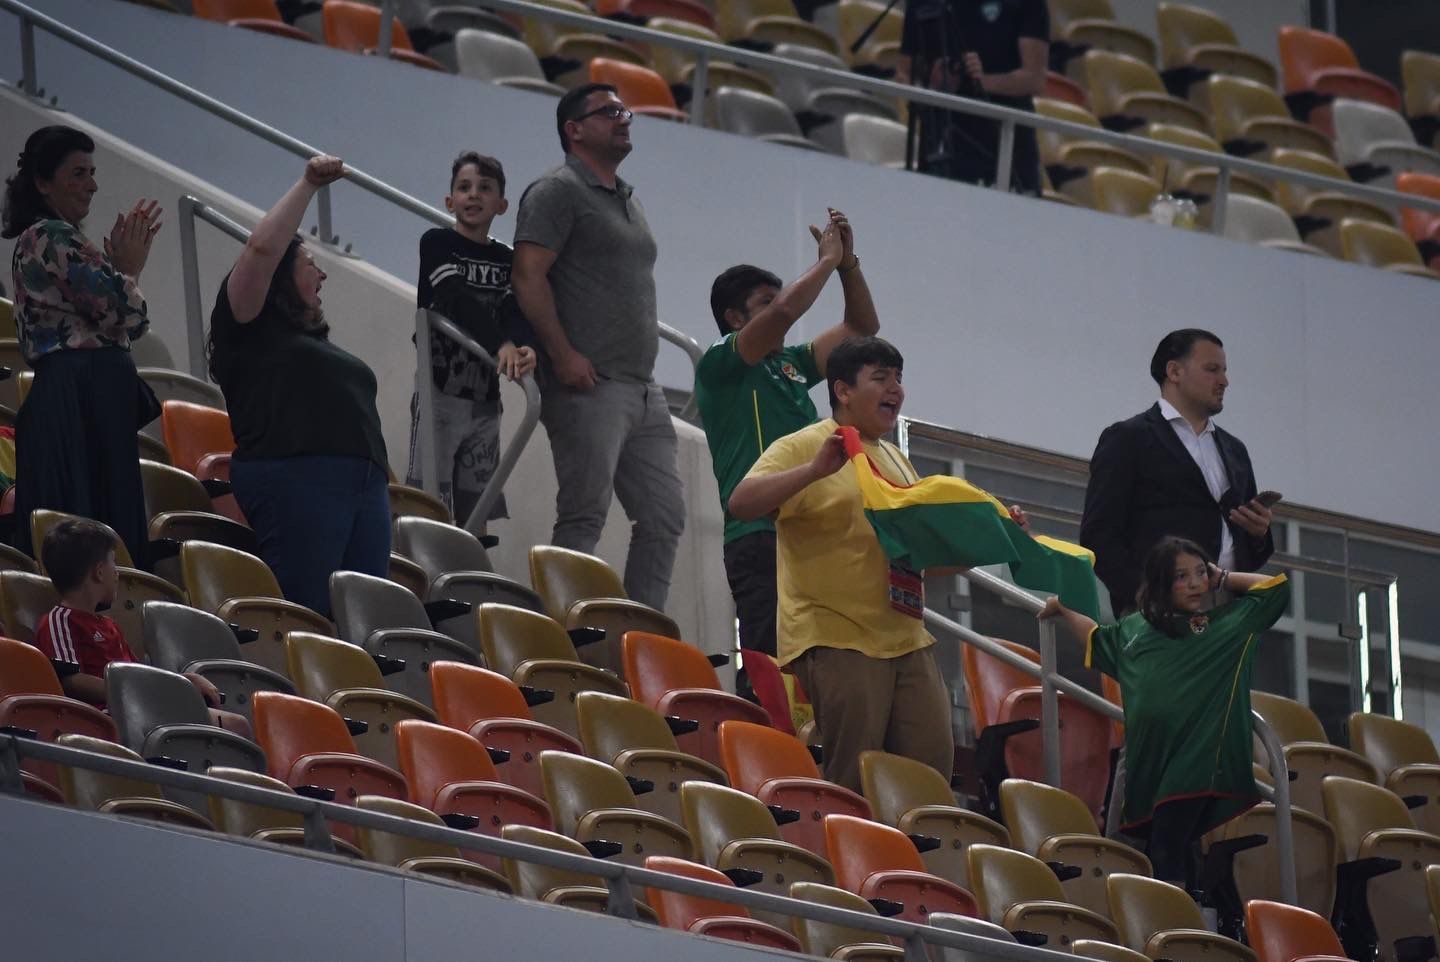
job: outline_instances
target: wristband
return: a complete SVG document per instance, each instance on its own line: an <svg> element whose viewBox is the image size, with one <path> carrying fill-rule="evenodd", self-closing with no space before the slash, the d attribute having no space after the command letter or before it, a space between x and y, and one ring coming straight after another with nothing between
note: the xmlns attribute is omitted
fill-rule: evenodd
<svg viewBox="0 0 1440 962"><path fill-rule="evenodd" d="M841 275L846 274L858 269L860 262L859 256L852 253L853 262L848 268L842 265L837 265L837 270Z"/></svg>

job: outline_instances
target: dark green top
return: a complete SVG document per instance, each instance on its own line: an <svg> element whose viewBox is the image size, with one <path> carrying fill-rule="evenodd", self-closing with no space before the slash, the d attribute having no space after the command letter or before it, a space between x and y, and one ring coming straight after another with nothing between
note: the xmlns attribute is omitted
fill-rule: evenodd
<svg viewBox="0 0 1440 962"><path fill-rule="evenodd" d="M236 321L227 295L228 274L220 287L211 320L214 349L213 370L225 397L236 442L236 459L264 459L311 455L366 457L383 469L388 464L376 403L377 380L366 363L323 337L303 332L274 312L269 302L257 317L244 325Z"/></svg>
<svg viewBox="0 0 1440 962"><path fill-rule="evenodd" d="M1170 637L1135 612L1114 625L1096 627L1087 644L1087 665L1115 677L1121 686L1125 717L1125 793L1122 822L1124 829L1145 829L1158 804L1183 798L1210 797L1214 801L1201 825L1205 832L1259 802L1252 768L1251 671L1259 634L1272 626L1286 609L1291 588L1282 575L1266 580L1230 602L1181 623L1183 636Z"/></svg>
<svg viewBox="0 0 1440 962"><path fill-rule="evenodd" d="M734 332L715 342L704 354L697 369L695 396L708 441L725 519L724 540L727 544L746 534L775 529L768 517L746 522L733 518L728 511L728 498L770 443L817 421L817 412L808 391L823 379L815 362L812 343L784 347L751 366L739 355Z"/></svg>

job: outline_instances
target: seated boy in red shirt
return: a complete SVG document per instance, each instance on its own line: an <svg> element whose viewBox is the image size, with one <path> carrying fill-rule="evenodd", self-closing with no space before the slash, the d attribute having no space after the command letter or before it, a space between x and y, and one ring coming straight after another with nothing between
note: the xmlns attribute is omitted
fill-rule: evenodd
<svg viewBox="0 0 1440 962"><path fill-rule="evenodd" d="M97 611L111 607L117 597L118 583L114 537L105 526L88 519L64 520L49 531L41 547L41 559L61 600L36 625L34 645L52 659L77 663L81 670L61 680L66 695L104 709L106 701L105 666L112 662L132 662L136 660L117 623ZM220 703L219 692L209 681L194 673L185 674L204 698L216 723L232 729L229 719L214 718L232 713L214 711Z"/></svg>

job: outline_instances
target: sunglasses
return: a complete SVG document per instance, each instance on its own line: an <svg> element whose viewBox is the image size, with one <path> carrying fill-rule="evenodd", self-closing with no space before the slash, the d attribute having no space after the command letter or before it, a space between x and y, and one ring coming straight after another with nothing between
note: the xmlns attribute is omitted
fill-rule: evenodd
<svg viewBox="0 0 1440 962"><path fill-rule="evenodd" d="M634 117L633 111L621 105L610 103L584 113L572 120L577 123L596 115L601 115L613 121L623 119L629 121Z"/></svg>

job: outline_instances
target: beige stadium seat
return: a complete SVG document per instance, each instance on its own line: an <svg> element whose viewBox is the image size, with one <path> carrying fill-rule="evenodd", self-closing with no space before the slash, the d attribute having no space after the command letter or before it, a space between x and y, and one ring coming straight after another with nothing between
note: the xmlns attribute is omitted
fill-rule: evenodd
<svg viewBox="0 0 1440 962"><path fill-rule="evenodd" d="M1111 167L1098 167L1091 171L1093 186L1093 209L1128 217L1144 217L1148 215L1150 204L1160 192L1160 183L1148 175Z"/></svg>
<svg viewBox="0 0 1440 962"><path fill-rule="evenodd" d="M1335 147L1328 136L1311 126L1292 119L1284 102L1274 88L1241 77L1214 75L1205 82L1206 96L1215 136L1230 152L1263 159L1276 147L1289 147L1312 151L1330 157L1335 157Z"/></svg>
<svg viewBox="0 0 1440 962"><path fill-rule="evenodd" d="M840 51L835 36L816 25L800 18L791 0L725 0L716 10L718 31L727 43L744 40L771 44L794 43L810 46L838 55Z"/></svg>
<svg viewBox="0 0 1440 962"><path fill-rule="evenodd" d="M872 32L858 51L851 53L851 49L857 39L885 10L884 4L871 0L841 0L833 6L837 20L832 30L838 37L843 55L847 57L851 66L857 68L868 67L893 70L898 60L904 16L900 9L896 8L885 14L878 27ZM817 9L815 21L823 26L820 13Z"/></svg>
<svg viewBox="0 0 1440 962"><path fill-rule="evenodd" d="M1348 167L1359 164L1390 168L1388 172L1370 181L1376 186L1395 188L1395 174L1402 172L1416 172L1440 176L1440 152L1419 146L1409 126L1399 113L1383 106L1359 100L1337 99L1331 106L1336 136L1336 147L1339 161Z"/></svg>
<svg viewBox="0 0 1440 962"><path fill-rule="evenodd" d="M790 109L815 140L835 152L843 152L843 121L846 116L858 114L893 120L899 120L899 111L894 104L872 95L802 75L781 73L776 75L776 97ZM787 59L848 73L848 67L839 57L818 49L790 43L776 45L771 53Z"/></svg>
<svg viewBox="0 0 1440 962"><path fill-rule="evenodd" d="M1405 113L1412 121L1424 118L1431 122L1429 137L1417 136L1424 145L1440 149L1440 54L1407 49L1402 54L1402 73Z"/></svg>
<svg viewBox="0 0 1440 962"><path fill-rule="evenodd" d="M1108 166L1146 174L1149 170L1148 161L1125 149L1097 141L1078 139L1070 135L1037 129L1037 141L1044 177L1053 189L1046 196L1059 197L1087 206L1092 203L1092 184L1088 173L1095 167ZM1035 98L1035 110L1039 115L1099 129L1101 123L1087 110L1070 102L1043 98Z"/></svg>
<svg viewBox="0 0 1440 962"><path fill-rule="evenodd" d="M1242 48L1231 25L1212 11L1187 4L1162 2L1157 5L1157 24L1160 42L1162 68L1192 67L1215 73L1244 77L1274 88L1278 83L1278 73L1275 65L1265 57Z"/></svg>
<svg viewBox="0 0 1440 962"><path fill-rule="evenodd" d="M722 86L713 93L715 118L720 129L769 142L823 152L826 148L804 136L793 114L780 100L752 91Z"/></svg>
<svg viewBox="0 0 1440 962"><path fill-rule="evenodd" d="M1300 218L1307 242L1313 243L1335 256L1341 256L1338 230L1340 222L1348 217L1395 226L1396 218L1391 211L1374 202L1333 190L1328 190L1277 179L1277 200L1293 217ZM1289 148L1279 148L1272 153L1271 162L1277 165L1346 182L1351 180L1348 171L1336 162L1320 155ZM1318 782L1314 788L1318 798Z"/></svg>
<svg viewBox="0 0 1440 962"><path fill-rule="evenodd" d="M842 126L843 153L849 158L868 163L895 168L903 168L905 161L907 128L905 124L883 118L859 114L850 114L844 118Z"/></svg>
<svg viewBox="0 0 1440 962"><path fill-rule="evenodd" d="M1085 82L1095 114L1104 121L1126 128L1142 126L1146 123L1170 123L1209 133L1210 125L1204 113L1197 107L1168 93L1153 66L1134 57L1100 50L1089 50L1083 58Z"/></svg>
<svg viewBox="0 0 1440 962"><path fill-rule="evenodd" d="M1339 228L1342 255L1346 261L1379 267L1398 272L1440 280L1440 274L1425 267L1414 242L1399 229L1372 221L1348 218L1341 221Z"/></svg>
<svg viewBox="0 0 1440 962"><path fill-rule="evenodd" d="M1196 201L1201 207L1203 222L1208 216L1207 205L1217 189L1220 169L1216 166L1192 163L1157 154L1151 158L1151 173L1170 192L1182 191L1197 195ZM1169 124L1150 124L1142 131L1147 138L1200 150L1223 153L1219 143L1208 135L1192 129ZM1251 175L1232 170L1230 186L1232 192L1271 201L1275 199L1273 190L1263 181Z"/></svg>
<svg viewBox="0 0 1440 962"><path fill-rule="evenodd" d="M726 86L733 86L771 95L775 93L774 83L766 75L731 63L712 59L707 64L707 92ZM653 68L671 85L691 86L696 59L693 54L657 43L650 47ZM718 44L723 42L715 31L695 23L674 18L654 17L645 25L650 29L679 36Z"/></svg>
<svg viewBox="0 0 1440 962"><path fill-rule="evenodd" d="M1154 64L1156 55L1155 42L1142 32L1118 21L1110 0L1053 0L1049 3L1052 38L1068 46L1076 53L1091 49L1118 53L1133 57L1147 64ZM1076 75L1077 59L1069 59L1067 66L1069 72ZM1084 75L1082 69L1075 79Z"/></svg>
<svg viewBox="0 0 1440 962"><path fill-rule="evenodd" d="M454 42L457 68L460 75L520 89L560 96L565 92L563 88L546 80L540 64L533 50L520 39L493 32L469 28L464 28L456 32Z"/></svg>
<svg viewBox="0 0 1440 962"><path fill-rule="evenodd" d="M1298 231L1291 217L1278 205L1255 198L1232 194L1227 203L1224 224L1224 236L1268 247L1323 256L1328 256L1322 249L1301 241Z"/></svg>

